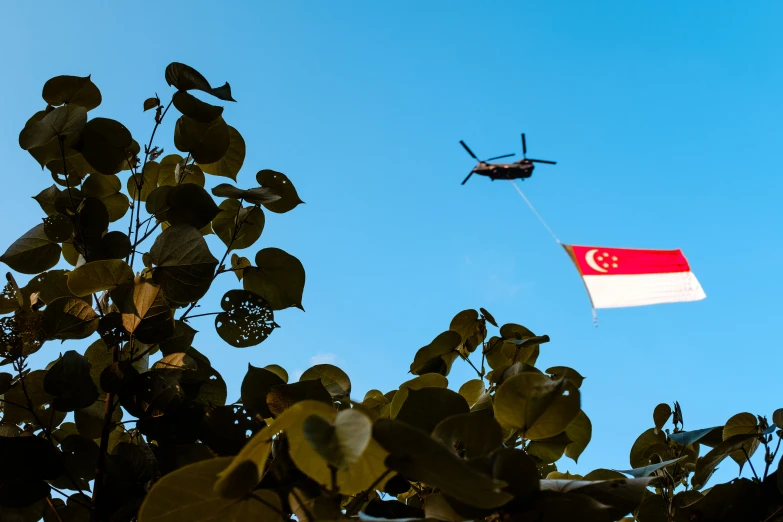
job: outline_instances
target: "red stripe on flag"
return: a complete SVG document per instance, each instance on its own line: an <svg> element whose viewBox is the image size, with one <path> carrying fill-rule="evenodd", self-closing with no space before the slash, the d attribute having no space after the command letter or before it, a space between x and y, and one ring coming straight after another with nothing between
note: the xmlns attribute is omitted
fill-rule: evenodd
<svg viewBox="0 0 783 522"><path fill-rule="evenodd" d="M689 265L681 250L651 250L580 246L571 246L575 260L582 275L616 275L651 274L685 272L691 271Z"/></svg>

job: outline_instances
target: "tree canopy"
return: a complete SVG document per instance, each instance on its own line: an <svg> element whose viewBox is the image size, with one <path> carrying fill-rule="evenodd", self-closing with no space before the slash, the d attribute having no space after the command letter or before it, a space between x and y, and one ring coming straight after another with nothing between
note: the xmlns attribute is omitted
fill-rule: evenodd
<svg viewBox="0 0 783 522"><path fill-rule="evenodd" d="M783 408L766 417L742 411L716 426L686 430L680 403L658 405L652 413L651 426L631 444L628 470L596 469L582 476L568 473L568 461L577 462L592 438L592 425L581 401L582 374L567 366L537 367L540 350L549 349L550 338L517 323L500 323L484 308L464 310L413 355L408 376L393 390L370 390L361 398L354 396L350 377L336 365L319 364L307 369L295 383L273 357L265 367L248 366L237 402L229 402L226 383L205 354L194 348L196 333L189 320L213 315L216 333L236 349L258 346L275 333L275 311L303 307L305 268L294 255L270 246L242 256L241 251L253 248L264 232L266 212L285 214L303 203L292 181L283 173L261 168L252 184L237 185L246 154L245 140L223 117L234 100L229 83L215 86L189 65L171 63L164 76L173 93L165 105L156 94L131 109L149 111L153 131L142 146L121 122L88 114L102 103L102 94L90 76L57 76L44 83L42 96L47 105L24 124L18 140L54 183L34 196L42 211L41 220L11 245L0 258L13 272L30 277L22 284L10 271L0 297L0 364L10 371L0 373L0 520L61 522L288 521L346 520L358 518L512 521L573 520L588 522L770 521L783 519L783 478L778 453L783 433ZM226 292L210 313L193 314L218 276L232 273L239 287ZM751 469L752 477L710 485L716 466L729 461ZM179 114L171 141L179 153L167 154L155 139L172 106ZM448 381L454 364L469 364L477 375L463 384ZM53 359L44 369L31 368L30 357L38 351ZM84 351L62 348L60 341L94 339ZM214 233L224 246L219 260L203 238Z"/></svg>

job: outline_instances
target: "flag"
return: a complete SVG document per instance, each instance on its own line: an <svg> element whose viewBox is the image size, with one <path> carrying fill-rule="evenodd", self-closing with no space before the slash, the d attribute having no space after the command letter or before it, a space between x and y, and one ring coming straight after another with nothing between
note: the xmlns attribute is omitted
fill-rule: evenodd
<svg viewBox="0 0 783 522"><path fill-rule="evenodd" d="M563 245L578 269L586 287L594 309L639 306L666 303L697 301L706 297L700 284L691 270L688 262L680 250L651 250Z"/></svg>

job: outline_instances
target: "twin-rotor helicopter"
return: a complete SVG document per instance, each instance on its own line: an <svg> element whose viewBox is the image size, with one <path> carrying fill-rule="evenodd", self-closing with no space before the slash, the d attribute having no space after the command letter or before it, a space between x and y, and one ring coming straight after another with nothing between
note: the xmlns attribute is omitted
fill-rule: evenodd
<svg viewBox="0 0 783 522"><path fill-rule="evenodd" d="M460 143L472 158L476 159L478 163L470 172L462 182L463 186L473 174L477 174L488 177L493 181L497 179L509 180L520 179L526 179L531 177L536 163L556 165L554 161L531 159L526 158L527 152L525 134L521 134L522 142L523 159L512 163L487 163L490 161L514 156L515 154L509 154L493 157L486 160L479 160L463 140Z"/></svg>

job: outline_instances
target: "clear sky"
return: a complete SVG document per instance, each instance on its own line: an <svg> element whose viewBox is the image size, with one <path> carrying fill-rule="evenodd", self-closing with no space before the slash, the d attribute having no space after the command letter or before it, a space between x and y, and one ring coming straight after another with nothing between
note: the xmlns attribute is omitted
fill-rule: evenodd
<svg viewBox="0 0 783 522"><path fill-rule="evenodd" d="M680 400L687 429L719 425L741 410L768 415L781 404L776 370L780 367L781 170L783 59L780 31L783 8L778 2L560 2L347 1L335 2L7 2L3 7L0 154L3 158L1 250L38 222L42 214L31 196L52 183L16 141L26 119L45 105L39 95L46 79L59 74L92 75L105 100L92 114L120 119L141 143L152 129L152 114L140 111L145 97L171 94L162 74L169 61L181 61L196 67L214 83L230 82L238 103L226 108L225 119L242 133L250 149L237 184L250 188L256 171L267 167L289 174L306 204L283 216L267 213L266 230L256 248L278 246L301 258L308 273L303 312L293 309L276 314L281 327L261 346L237 350L219 340L210 317L193 320L200 333L195 342L229 382L229 400L236 400L246 365L282 364L293 374L316 362L334 362L350 373L358 400L369 388L392 389L405 379L415 351L448 327L452 315L466 308L486 307L502 322L518 322L553 339L543 350L540 367L568 365L584 374L583 408L593 421L593 440L577 466L564 459L560 467L583 473L597 467L626 468L634 438L651 424L655 404ZM535 220L509 184L476 177L459 186L474 163L458 144L462 138L482 157L520 151L519 133L527 132L530 157L557 160L557 167L541 166L522 187L564 242L638 248L682 248L709 297L697 303L602 311L594 328L585 290L568 258ZM238 284L229 273L215 285L201 312L217 311L220 295ZM472 374L458 363L450 379L457 386ZM173 117L164 126L166 152L172 152ZM60 347L52 342L41 351L47 362L55 358ZM213 235L209 243L218 258L224 249ZM737 467L726 461L721 476L728 478Z"/></svg>

